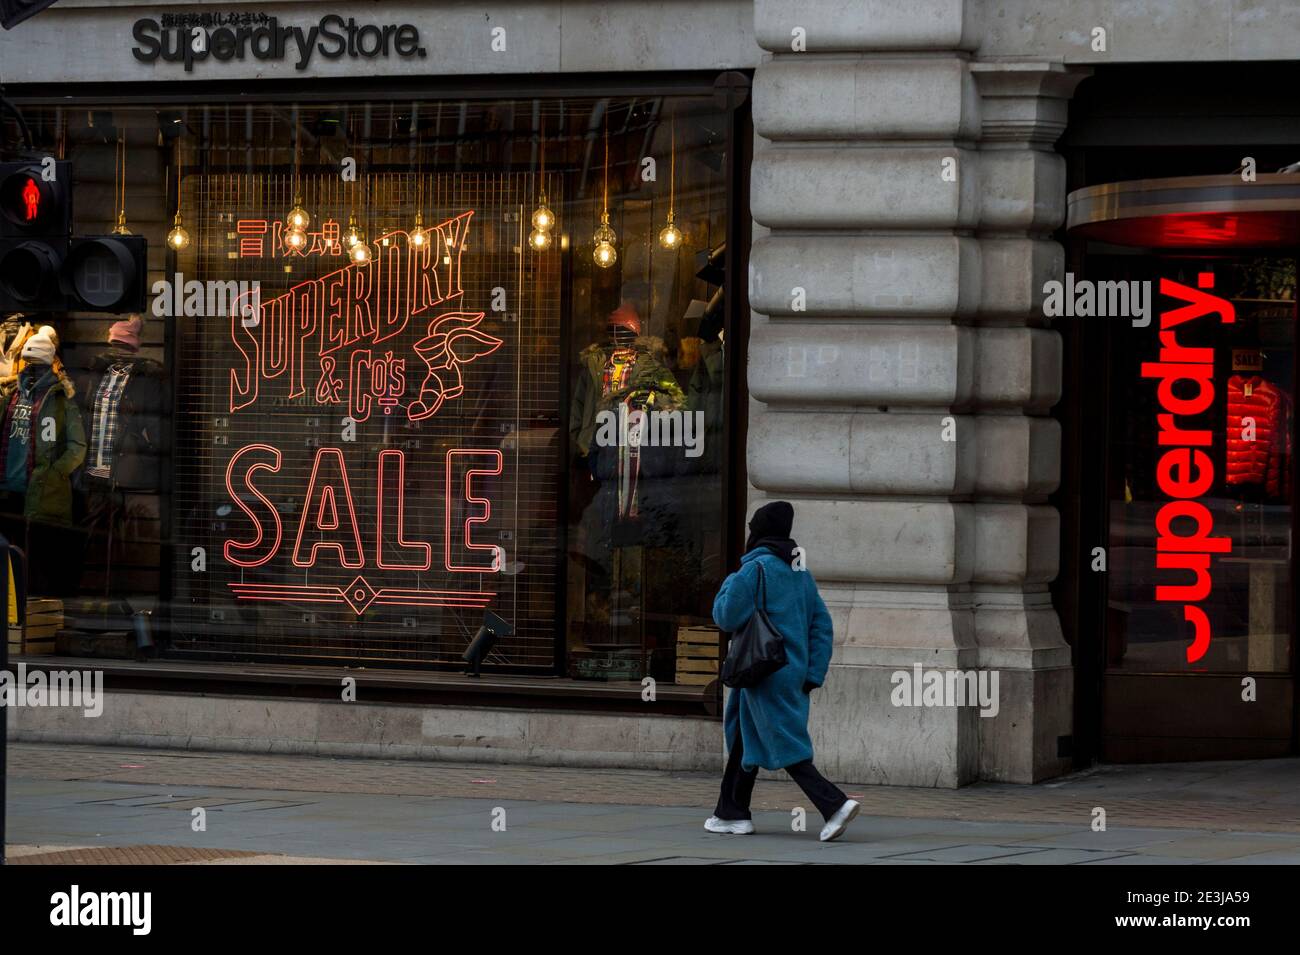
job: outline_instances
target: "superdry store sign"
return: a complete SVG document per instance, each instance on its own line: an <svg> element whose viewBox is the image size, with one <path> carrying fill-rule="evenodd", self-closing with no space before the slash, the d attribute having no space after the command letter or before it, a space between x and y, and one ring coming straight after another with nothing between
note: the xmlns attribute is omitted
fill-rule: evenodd
<svg viewBox="0 0 1300 955"><path fill-rule="evenodd" d="M558 428L558 267L529 254L521 235L523 183L510 176L444 176L425 189L395 174L371 185L386 217L366 230L370 256L359 263L340 240L350 213L329 194L328 180L305 185L304 202L314 218L305 236L288 244L282 220L269 214L292 201L252 177L200 177L194 208L229 195L230 213L205 212L202 247L191 267L203 276L259 285L217 318L195 324L182 347L191 392L182 405L196 409L193 452L182 462L178 493L199 488L186 524L212 558L201 574L188 562L181 573L199 610L190 621L189 646L254 653L450 662L463 650L488 608L516 624L519 637L496 662L545 665L550 659L555 587ZM413 197L435 194L417 234Z"/></svg>
<svg viewBox="0 0 1300 955"><path fill-rule="evenodd" d="M185 72L193 71L195 63L210 59L220 62L250 59L269 61L291 60L297 70L306 70L316 55L331 60L346 58L357 59L425 57L418 30L413 24L380 24L360 23L354 18L328 14L312 26L283 25L277 17L252 12L232 12L165 14L158 18L141 18L132 25L133 55L139 61L152 64L160 60L183 63Z"/></svg>
<svg viewBox="0 0 1300 955"><path fill-rule="evenodd" d="M1196 289L1165 278L1160 280L1160 293L1182 304L1160 313L1158 361L1141 364L1142 377L1157 379L1159 457L1156 470L1156 483L1167 500L1155 514L1156 550L1155 564L1160 581L1155 588L1156 602L1181 605L1183 620L1191 625L1190 641L1185 653L1188 664L1197 663L1208 653L1212 638L1211 618L1203 607L1213 591L1212 559L1232 552L1232 537L1215 535L1215 513L1202 501L1216 485L1216 470L1211 454L1215 429L1207 417L1216 404L1215 349L1197 344L1204 339L1203 323L1216 319L1228 325L1236 321L1232 303L1208 291L1214 287L1214 274L1200 273Z"/></svg>

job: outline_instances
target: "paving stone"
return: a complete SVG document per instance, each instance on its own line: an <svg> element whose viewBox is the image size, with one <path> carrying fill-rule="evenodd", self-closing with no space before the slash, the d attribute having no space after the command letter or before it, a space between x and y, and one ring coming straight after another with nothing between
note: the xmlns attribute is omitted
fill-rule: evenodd
<svg viewBox="0 0 1300 955"><path fill-rule="evenodd" d="M904 790L856 786L865 807L843 838L827 845L817 842L815 814L806 832L791 831L788 806L805 801L790 783L760 780L754 801L756 836L718 836L701 828L716 798L717 780L712 775L276 756L205 754L199 759L101 748L18 745L9 781L9 838L28 846L115 849L163 846L178 855L178 864L206 864L256 856L268 865L287 858L453 864L670 864L863 864L1294 864L1300 861L1300 759L1224 765L1191 772L1172 766L1081 774L1050 786L974 786L959 790ZM1095 834L1086 825L1092 805L1106 805L1111 829ZM207 807L207 832L190 830L190 809ZM507 830L490 830L495 808L506 808ZM1115 826L1116 806L1138 825ZM1237 791L1225 782L1234 768L1243 770ZM482 777L496 780L489 789L471 781ZM200 849L211 857L179 859Z"/></svg>

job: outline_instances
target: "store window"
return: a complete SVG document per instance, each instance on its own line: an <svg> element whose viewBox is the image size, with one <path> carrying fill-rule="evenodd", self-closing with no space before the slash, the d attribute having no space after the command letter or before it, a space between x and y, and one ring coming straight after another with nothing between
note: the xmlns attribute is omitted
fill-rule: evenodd
<svg viewBox="0 0 1300 955"><path fill-rule="evenodd" d="M73 162L78 234L108 233L115 226L149 238L149 296L139 314L36 313L5 316L5 344L13 356L8 395L42 387L61 408L52 449L57 489L6 484L3 530L29 550L30 594L61 602L60 653L125 657L150 642L165 658L319 662L451 669L487 619L499 635L483 665L506 672L632 680L648 675L704 689L713 676L678 656L678 645L708 643L711 599L724 574L726 335L727 146L731 119L708 96L622 98L97 106L23 108L36 148ZM6 432L30 402L8 400ZM22 365L47 360L38 382Z"/></svg>

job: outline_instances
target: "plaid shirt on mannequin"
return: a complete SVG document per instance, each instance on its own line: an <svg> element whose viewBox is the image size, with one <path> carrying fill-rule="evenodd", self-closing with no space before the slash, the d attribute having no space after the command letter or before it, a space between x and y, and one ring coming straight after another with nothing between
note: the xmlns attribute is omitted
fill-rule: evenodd
<svg viewBox="0 0 1300 955"><path fill-rule="evenodd" d="M112 470L114 447L120 427L118 410L132 371L131 363L117 363L110 367L101 380L93 405L91 446L88 458L87 474L102 478L110 478Z"/></svg>

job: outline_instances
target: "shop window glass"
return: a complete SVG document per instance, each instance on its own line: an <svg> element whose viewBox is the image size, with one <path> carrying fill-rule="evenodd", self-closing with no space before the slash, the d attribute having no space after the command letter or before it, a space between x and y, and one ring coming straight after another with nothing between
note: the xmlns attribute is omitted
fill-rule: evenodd
<svg viewBox="0 0 1300 955"><path fill-rule="evenodd" d="M37 144L74 162L78 233L106 233L118 223L150 239L149 303L138 317L55 313L5 318L5 345L49 323L87 447L53 513L30 514L18 482L4 492L4 529L31 549L31 593L62 601L63 653L132 656L142 627L167 657L454 667L489 612L506 626L484 664L503 671L600 679L655 677L704 689L708 667L678 666L679 637L707 644L710 601L724 574L726 163L728 117L706 96L620 98L56 108L25 108ZM597 247L600 227L612 229L608 256Z"/></svg>

